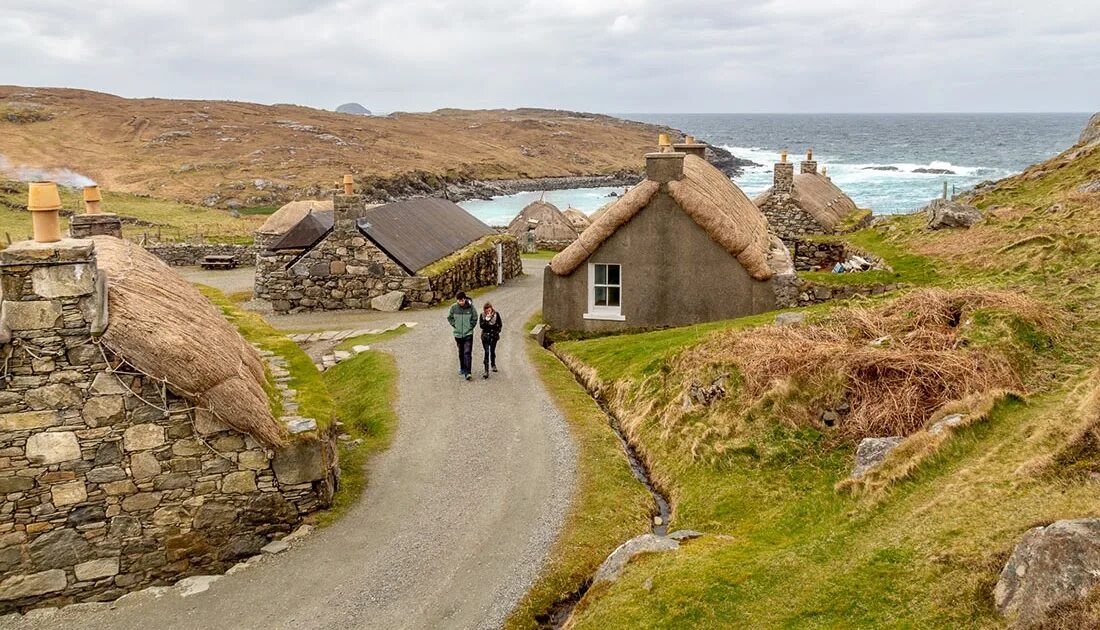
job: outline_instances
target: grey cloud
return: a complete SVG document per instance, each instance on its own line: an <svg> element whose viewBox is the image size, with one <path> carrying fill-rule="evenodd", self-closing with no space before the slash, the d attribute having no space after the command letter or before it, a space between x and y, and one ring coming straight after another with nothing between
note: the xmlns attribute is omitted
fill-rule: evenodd
<svg viewBox="0 0 1100 630"><path fill-rule="evenodd" d="M327 108L354 99L377 111L532 105L603 111L918 111L1091 110L1100 106L1100 83L1091 79L1100 63L1100 4L1087 0L1051 3L938 0L823 0L811 3L782 0L519 0L310 0L150 2L139 0L93 3L53 0L9 0L0 19L0 82L81 87L125 95L291 102Z"/></svg>

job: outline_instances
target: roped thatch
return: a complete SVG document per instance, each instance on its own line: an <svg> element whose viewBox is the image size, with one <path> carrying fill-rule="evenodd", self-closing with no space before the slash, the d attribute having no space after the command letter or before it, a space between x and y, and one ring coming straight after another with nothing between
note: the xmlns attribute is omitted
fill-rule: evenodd
<svg viewBox="0 0 1100 630"><path fill-rule="evenodd" d="M760 211L729 178L702 159L689 154L684 161L684 177L668 184L669 193L685 212L716 242L734 256L754 279L763 281L771 278L774 273L769 263L771 242L766 219ZM659 189L659 184L647 179L628 191L613 204L572 244L552 259L550 267L556 275L568 275L583 263L608 238L650 202Z"/></svg>
<svg viewBox="0 0 1100 630"><path fill-rule="evenodd" d="M506 231L514 236L522 242L526 237L530 226L534 225L535 241L573 241L577 238L578 234L571 223L557 207L540 199L529 204L518 213L509 224Z"/></svg>
<svg viewBox="0 0 1100 630"><path fill-rule="evenodd" d="M592 221L587 214L576 208L570 207L563 211L563 214L573 227L578 234L584 231L587 227L591 225Z"/></svg>
<svg viewBox="0 0 1100 630"><path fill-rule="evenodd" d="M200 293L159 259L133 243L107 236L96 236L95 240L99 267L106 272L108 280L108 327L101 340L104 345L138 370L165 383L196 406L210 411L221 421L270 447L284 442L284 429L272 414L267 396L261 384L266 378L261 357Z"/></svg>
<svg viewBox="0 0 1100 630"><path fill-rule="evenodd" d="M830 231L834 230L839 222L853 212L858 210L855 202L826 177L819 174L809 173L800 173L794 177L793 183L794 199L798 205L812 216L817 222Z"/></svg>
<svg viewBox="0 0 1100 630"><path fill-rule="evenodd" d="M280 235L284 234L296 225L307 215L311 212L333 211L333 200L309 200L293 201L286 204L273 213L257 231L263 234Z"/></svg>

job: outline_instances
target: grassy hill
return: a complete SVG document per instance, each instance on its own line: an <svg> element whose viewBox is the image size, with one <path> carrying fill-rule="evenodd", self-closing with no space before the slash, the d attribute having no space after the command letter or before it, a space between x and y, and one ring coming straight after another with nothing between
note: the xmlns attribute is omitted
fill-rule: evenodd
<svg viewBox="0 0 1100 630"><path fill-rule="evenodd" d="M999 572L1023 531L1055 520L1100 515L1096 498L1100 455L1100 192L1081 192L1100 179L1100 146L1079 146L1047 162L976 192L971 201L987 212L986 221L968 230L926 231L921 216L900 216L852 237L905 268L921 265L934 272L908 276L917 286L906 293L812 309L804 326L778 328L769 316L650 333L561 342L555 347L609 402L673 504L672 529L692 528L709 534L674 552L641 557L616 584L591 590L576 610L572 627L1001 627L991 594ZM863 436L910 435L879 470L856 482L849 480L855 446ZM1095 627L1100 618L1085 608L1065 611L1052 627ZM929 425L956 411L964 422L940 433L928 431Z"/></svg>
<svg viewBox="0 0 1100 630"><path fill-rule="evenodd" d="M654 145L658 127L598 115L539 109L468 111L450 109L427 113L366 117L291 105L264 105L240 102L126 98L83 90L0 86L0 156L13 165L71 169L98 182L107 189L207 205L265 206L300 197L314 197L348 171L359 175L364 184L382 186L437 186L442 179L453 181L606 174L640 169L639 156Z"/></svg>

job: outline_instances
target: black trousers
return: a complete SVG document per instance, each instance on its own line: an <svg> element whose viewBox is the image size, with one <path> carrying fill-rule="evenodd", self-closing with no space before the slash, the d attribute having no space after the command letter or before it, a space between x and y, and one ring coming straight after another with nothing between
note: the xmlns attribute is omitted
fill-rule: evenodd
<svg viewBox="0 0 1100 630"><path fill-rule="evenodd" d="M482 341L484 354L484 364L486 373L489 369L490 365L496 368L496 346L499 340L498 338L492 338L482 337Z"/></svg>
<svg viewBox="0 0 1100 630"><path fill-rule="evenodd" d="M470 336L455 338L458 350L460 369L463 374L467 375L472 373L472 359L473 337L471 334Z"/></svg>

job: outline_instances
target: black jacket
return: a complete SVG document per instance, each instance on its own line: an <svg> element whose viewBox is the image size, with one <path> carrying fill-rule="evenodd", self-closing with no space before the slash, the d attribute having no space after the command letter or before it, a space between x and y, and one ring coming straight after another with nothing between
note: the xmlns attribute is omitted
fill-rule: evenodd
<svg viewBox="0 0 1100 630"><path fill-rule="evenodd" d="M478 325L481 329L481 335L484 340L499 340L503 324L502 318L499 312L494 312L493 321L489 320L484 313L480 314L478 318Z"/></svg>

